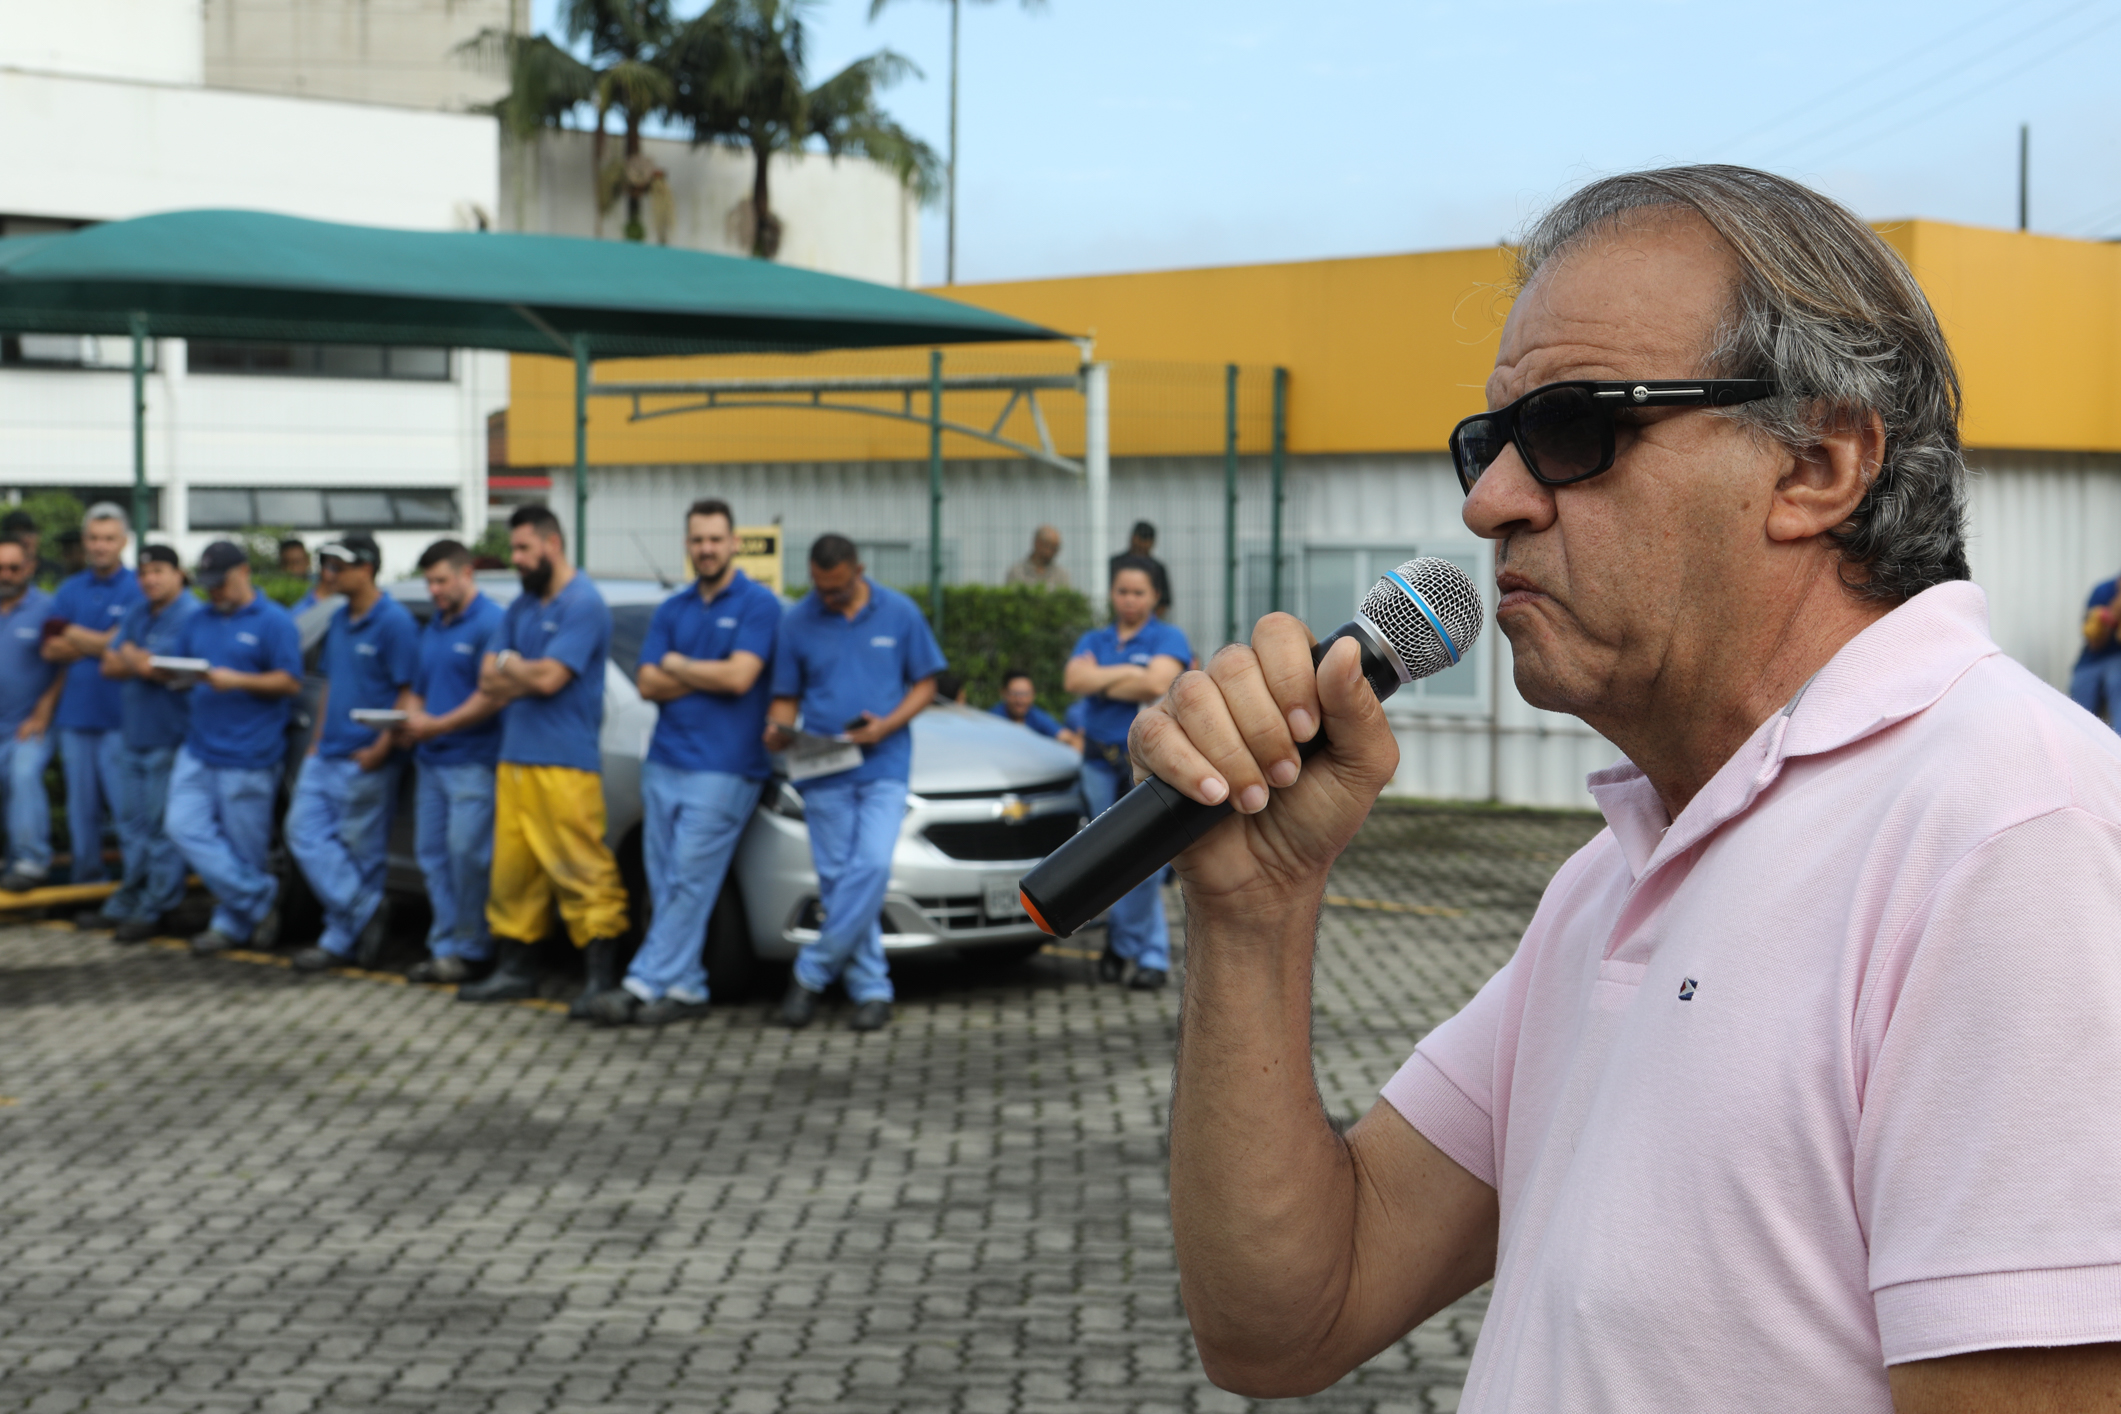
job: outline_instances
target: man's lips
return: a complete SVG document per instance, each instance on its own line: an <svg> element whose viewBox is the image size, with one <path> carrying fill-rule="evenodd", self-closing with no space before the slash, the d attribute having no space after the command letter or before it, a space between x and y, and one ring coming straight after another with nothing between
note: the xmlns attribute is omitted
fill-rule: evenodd
<svg viewBox="0 0 2121 1414"><path fill-rule="evenodd" d="M1497 587L1500 595L1496 612L1501 613L1512 608L1528 606L1549 596L1537 583L1516 572L1507 571L1497 576Z"/></svg>

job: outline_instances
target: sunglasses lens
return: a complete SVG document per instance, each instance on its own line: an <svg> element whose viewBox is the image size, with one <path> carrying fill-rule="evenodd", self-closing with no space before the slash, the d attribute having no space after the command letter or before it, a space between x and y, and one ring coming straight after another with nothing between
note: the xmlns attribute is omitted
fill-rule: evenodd
<svg viewBox="0 0 2121 1414"><path fill-rule="evenodd" d="M1468 490L1502 451L1507 443L1496 420L1477 417L1462 424L1454 435L1452 445L1454 461L1461 480Z"/></svg>
<svg viewBox="0 0 2121 1414"><path fill-rule="evenodd" d="M1521 407L1518 419L1519 433L1532 454L1535 472L1543 481L1562 482L1583 478L1596 472L1610 457L1611 423L1607 410L1595 405L1587 388L1559 387L1537 394Z"/></svg>

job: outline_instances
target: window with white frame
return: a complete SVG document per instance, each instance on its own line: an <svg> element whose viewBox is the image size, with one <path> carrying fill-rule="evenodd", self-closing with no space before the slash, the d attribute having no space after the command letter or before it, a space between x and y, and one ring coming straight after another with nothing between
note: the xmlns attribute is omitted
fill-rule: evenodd
<svg viewBox="0 0 2121 1414"><path fill-rule="evenodd" d="M1380 576L1408 560L1425 555L1447 560L1461 568L1476 585L1484 584L1487 564L1487 547L1463 543L1409 543L1358 545L1308 544L1283 548L1282 604L1322 638L1350 620ZM1401 689L1389 705L1402 710L1413 706L1431 712L1484 712L1487 708L1486 635L1466 652L1459 665ZM1268 611L1270 554L1263 545L1244 554L1244 623L1251 624Z"/></svg>

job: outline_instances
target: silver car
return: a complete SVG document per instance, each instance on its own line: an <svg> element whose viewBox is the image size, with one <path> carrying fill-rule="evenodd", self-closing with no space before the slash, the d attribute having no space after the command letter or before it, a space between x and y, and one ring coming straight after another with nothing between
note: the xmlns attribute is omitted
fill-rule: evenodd
<svg viewBox="0 0 2121 1414"><path fill-rule="evenodd" d="M915 718L909 795L881 920L886 951L972 950L1029 956L1045 938L1023 912L1016 887L1020 876L1082 826L1084 811L1075 752L1011 722L955 704L937 704ZM823 923L799 791L777 776L767 782L760 806L749 823L703 944L717 993L734 996L748 984L758 960L790 961ZM654 610L673 590L650 580L595 579L613 614L613 627L600 746L609 840L626 878L637 933L646 924L649 901L642 862L640 773L658 713L634 685L638 658ZM392 838L390 887L415 894L425 889L413 852L411 774L409 770ZM424 582L412 579L384 586L424 623L432 612ZM480 574L480 591L504 606L521 591L513 574ZM319 605L300 621L305 649L313 649L329 622L330 605Z"/></svg>

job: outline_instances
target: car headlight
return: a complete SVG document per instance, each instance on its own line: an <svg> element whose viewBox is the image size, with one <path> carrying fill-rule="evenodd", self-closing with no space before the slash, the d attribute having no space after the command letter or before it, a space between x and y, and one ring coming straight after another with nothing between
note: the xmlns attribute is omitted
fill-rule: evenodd
<svg viewBox="0 0 2121 1414"><path fill-rule="evenodd" d="M800 793L786 780L777 778L769 782L761 803L765 809L783 818L798 821L805 820L805 809Z"/></svg>

